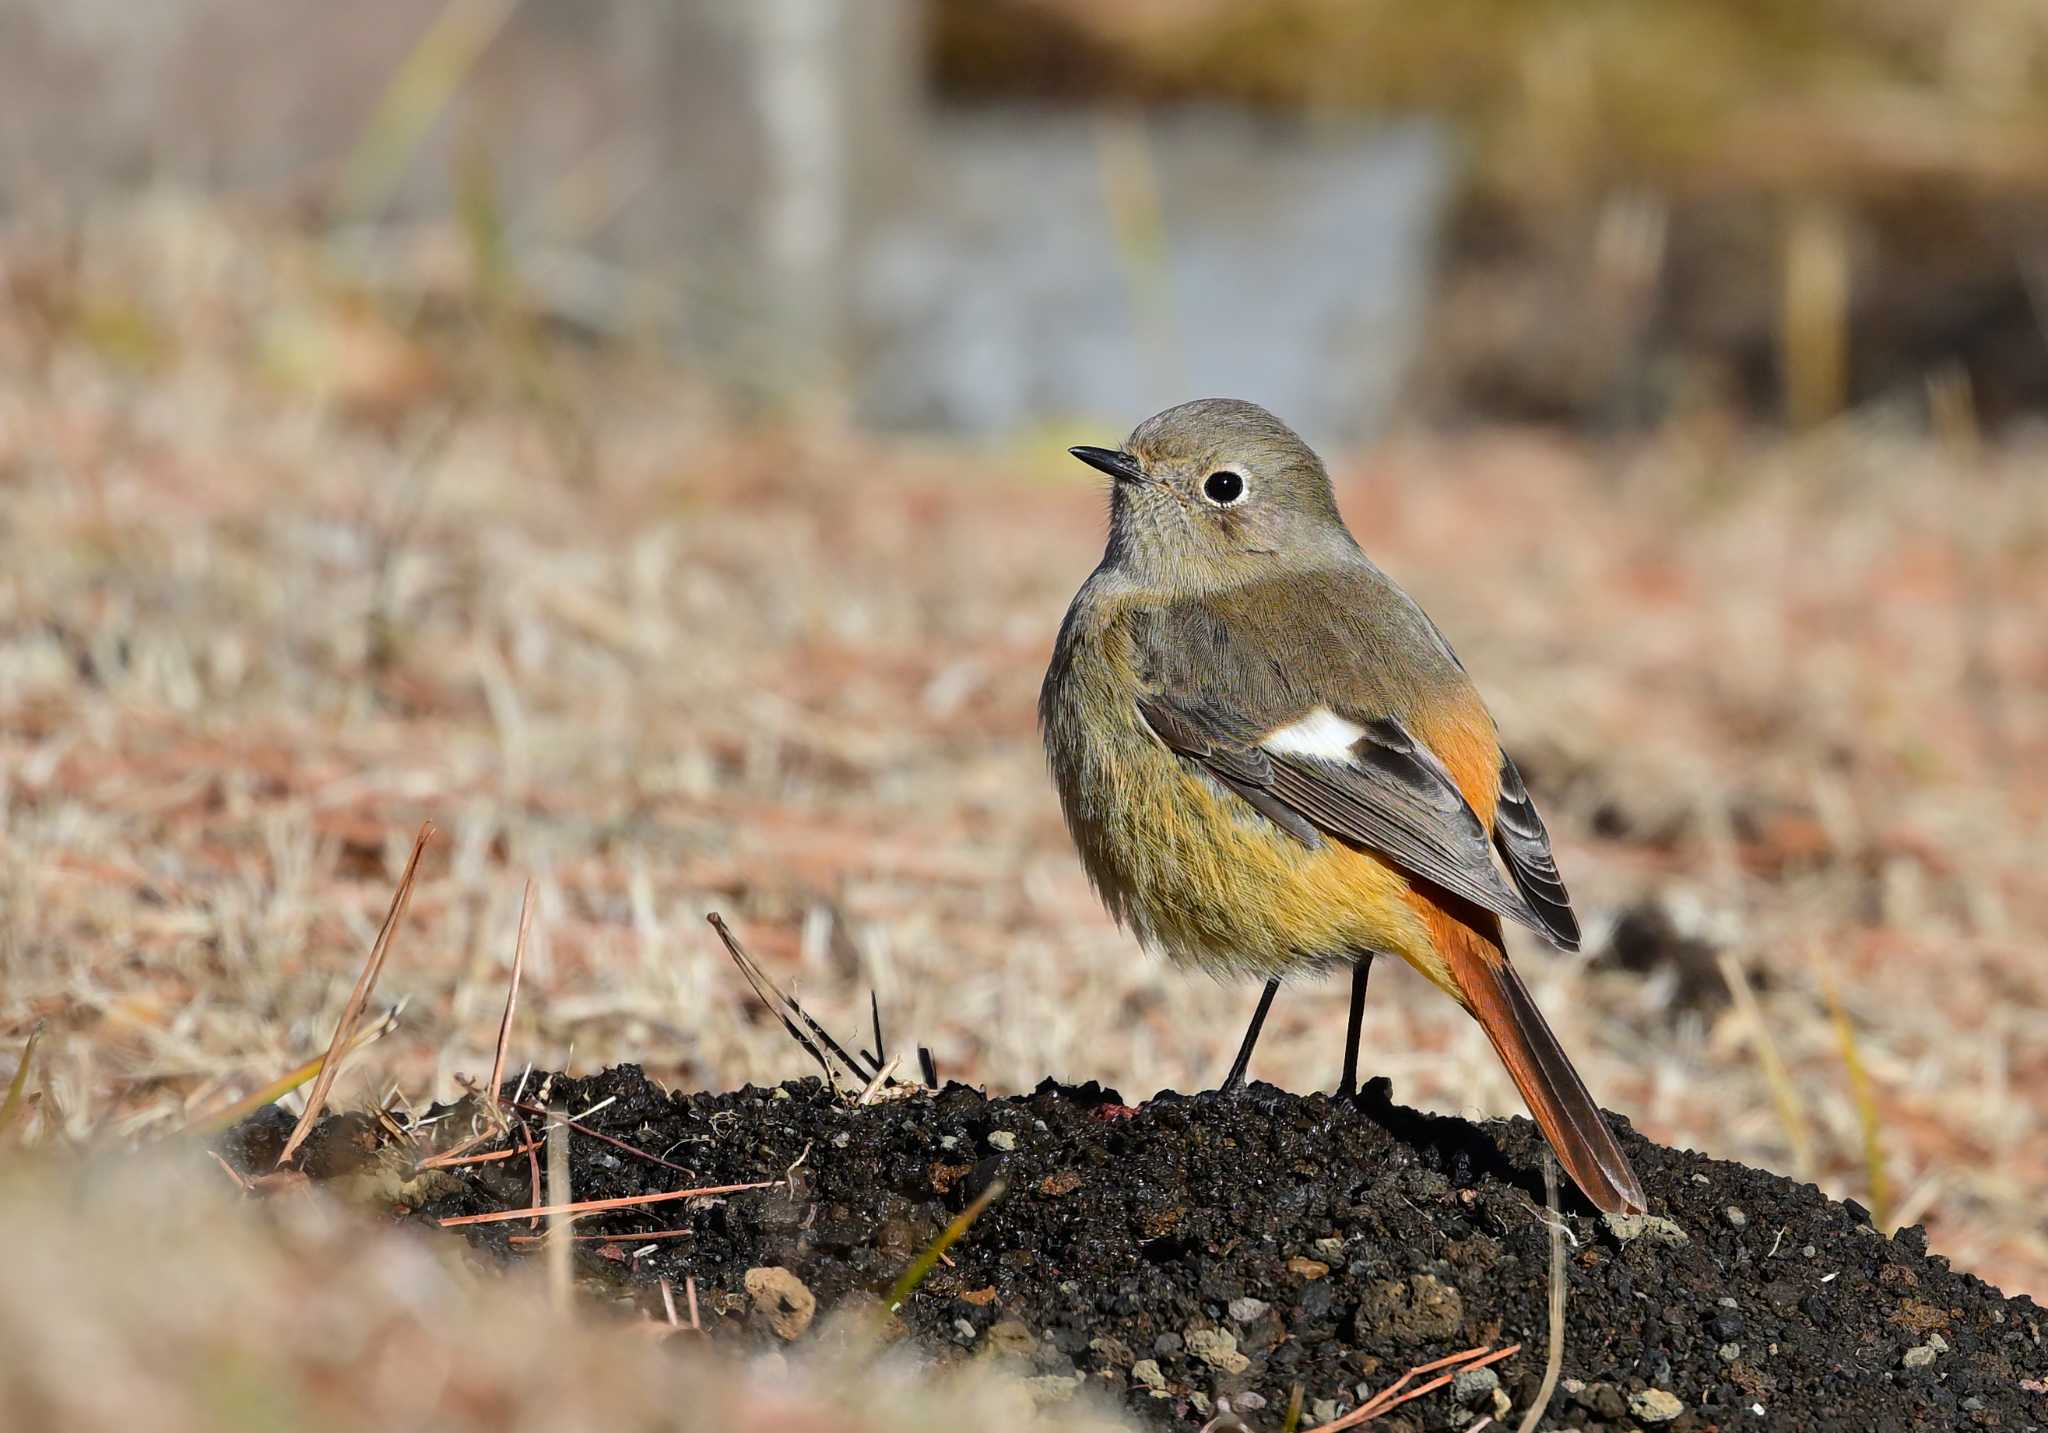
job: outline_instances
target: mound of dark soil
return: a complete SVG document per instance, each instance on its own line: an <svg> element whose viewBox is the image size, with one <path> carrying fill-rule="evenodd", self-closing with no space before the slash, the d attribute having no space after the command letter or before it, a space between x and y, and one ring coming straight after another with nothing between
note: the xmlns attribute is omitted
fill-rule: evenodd
<svg viewBox="0 0 2048 1433"><path fill-rule="evenodd" d="M813 1081L729 1093L667 1094L629 1066L584 1079L555 1078L549 1100L604 1135L572 1137L573 1190L578 1200L639 1195L704 1185L787 1179L782 1187L585 1216L580 1234L691 1231L685 1237L576 1245L584 1271L654 1308L657 1280L694 1280L701 1320L715 1338L814 1339L833 1307L883 1292L977 1194L999 1179L1004 1190L899 1311L903 1332L939 1360L1000 1356L1022 1363L1048 1397L1093 1384L1156 1427L1200 1427L1225 1399L1252 1429L1279 1429L1291 1388L1304 1388L1306 1427L1345 1411L1413 1366L1474 1345L1522 1343L1521 1353L1389 1414L1375 1428L1464 1429L1489 1412L1508 1427L1536 1394L1546 1353L1549 1246L1535 1127L1520 1119L1479 1126L1395 1107L1377 1083L1356 1103L1256 1086L1232 1095L1162 1096L1135 1111L1101 1088L1044 1085L1028 1096L994 1099L962 1086L855 1109ZM2036 1429L2048 1424L2048 1316L1927 1254L1918 1228L1883 1237L1860 1208L1767 1173L1658 1146L1624 1134L1655 1211L1646 1228L1616 1230L1569 1195L1565 1375L1544 1426L1625 1429ZM530 1205L533 1179L526 1154L412 1178L417 1153L386 1145L369 1158L388 1204L421 1221ZM329 1119L303 1161L314 1176L363 1167L376 1139L363 1120ZM223 1152L250 1170L274 1160L281 1128L260 1118L233 1133ZM536 1248L526 1221L465 1226L474 1245L521 1258ZM465 1132L467 1109L432 1128Z"/></svg>

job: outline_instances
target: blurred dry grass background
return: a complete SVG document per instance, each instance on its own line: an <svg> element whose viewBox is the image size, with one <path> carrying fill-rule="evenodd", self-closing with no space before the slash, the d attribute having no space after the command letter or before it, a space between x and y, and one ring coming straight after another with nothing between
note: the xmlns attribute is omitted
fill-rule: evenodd
<svg viewBox="0 0 2048 1433"><path fill-rule="evenodd" d="M441 827L382 988L406 1013L342 1078L338 1103L444 1097L489 1068L524 880L541 892L512 1055L550 1066L632 1060L681 1085L805 1074L801 1056L744 994L702 921L715 908L820 1015L850 1030L876 991L893 1045L930 1044L943 1075L1006 1089L1097 1077L1133 1098L1219 1078L1254 995L1157 967L1106 922L1078 872L1042 773L1032 706L1055 623L1100 548L1102 493L1060 450L1118 434L1067 427L1009 447L877 438L850 429L828 397L742 422L702 378L535 299L478 150L451 180L453 222L336 243L291 207L167 192L8 210L0 251L0 1091L32 1029L44 1029L13 1138L61 1159L0 1182L0 1216L18 1231L0 1301L0 1417L103 1425L144 1406L192 1426L400 1416L425 1367L439 1425L555 1425L559 1390L617 1389L609 1421L658 1426L720 1394L712 1375L472 1283L437 1254L286 1208L244 1239L188 1176L125 1190L101 1156L188 1129L323 1048L421 819ZM1456 117L1473 154L1407 423L1369 451L1331 455L1352 527L1460 645L1545 809L1591 936L1583 959L1523 952L1523 968L1599 1096L1657 1138L1792 1172L1930 1230L1933 1247L2011 1291L2048 1292L2048 888L2048 500L2048 324L2048 25L2028 3L1347 6L1308 0L1258 7L1012 1L932 7L937 86L960 94L1233 99L1306 114L1413 105ZM1482 1037L1419 982L1393 971L1374 983L1366 1057L1406 1101L1475 1114L1519 1109ZM1282 996L1253 1073L1298 1089L1335 1079L1343 992L1318 986ZM124 1299L142 1269L155 1287L225 1290L175 1325ZM903 1427L1009 1419L942 1390ZM752 1411L806 1427L802 1388ZM889 1411L918 1396L888 1381L858 1395Z"/></svg>
<svg viewBox="0 0 2048 1433"><path fill-rule="evenodd" d="M937 0L933 63L941 91L966 103L1001 95L1251 105L1284 122L1418 112L1450 118L1466 154L1420 372L1411 384L1410 411L1457 419L1478 412L1606 428L1734 404L1806 425L1855 404L1916 390L1930 371L1951 370L1971 386L1978 411L2000 420L2042 411L2048 386L2048 13L2028 0L1708 1L1646 6L1614 0L1459 0L1422 7L1384 0L1095 4L1090 0Z"/></svg>
<svg viewBox="0 0 2048 1433"><path fill-rule="evenodd" d="M651 359L504 342L499 327L357 287L298 234L214 207L163 201L9 239L0 347L20 380L0 391L1 1041L47 1021L29 1127L42 1142L128 1142L173 1132L321 1049L421 818L442 826L383 989L411 1000L401 1027L344 1079L341 1100L452 1095L454 1074L487 1070L523 878L542 893L514 1053L544 1063L640 1060L666 1080L712 1085L800 1072L800 1056L748 1003L701 921L715 907L824 1015L854 1022L875 988L894 1040L930 1043L945 1075L1007 1088L1095 1077L1137 1096L1218 1078L1252 994L1162 970L1107 924L1078 874L1041 772L1032 701L1058 613L1099 550L1102 495L1049 444L1002 452L878 444L818 417L747 431ZM1338 462L1342 504L1365 544L1437 614L1477 674L1542 799L1594 936L1589 961L1526 953L1529 976L1600 1095L1658 1138L1802 1173L1869 1201L1873 1176L1828 988L1833 985L1869 1079L1892 1218L1928 1221L1936 1248L2014 1290L2048 1288L2041 1206L2048 1053L2043 851L2048 513L2039 499L2040 440L1936 436L1881 408L1787 440L1704 419L1631 444L1583 445L1529 430L1404 437ZM1366 1029L1371 1062L1406 1100L1476 1112L1517 1108L1476 1028L1400 974L1377 986ZM1254 1072L1297 1088L1334 1078L1342 994L1322 987L1283 998ZM1730 1001L1718 956L1747 971L1755 1009ZM1775 1102L1759 1049L1768 1038L1791 1076Z"/></svg>

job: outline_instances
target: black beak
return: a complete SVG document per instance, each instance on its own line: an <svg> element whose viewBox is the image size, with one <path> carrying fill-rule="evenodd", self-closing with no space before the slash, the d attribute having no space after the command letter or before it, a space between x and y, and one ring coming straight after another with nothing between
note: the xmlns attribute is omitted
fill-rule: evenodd
<svg viewBox="0 0 2048 1433"><path fill-rule="evenodd" d="M1121 451L1077 445L1068 450L1072 456L1122 482L1136 483L1145 481L1145 476L1136 459Z"/></svg>

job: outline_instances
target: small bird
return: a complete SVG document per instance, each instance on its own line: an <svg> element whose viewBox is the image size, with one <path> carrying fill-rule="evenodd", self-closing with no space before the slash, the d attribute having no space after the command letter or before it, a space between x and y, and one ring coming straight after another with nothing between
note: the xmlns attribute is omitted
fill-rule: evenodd
<svg viewBox="0 0 2048 1433"><path fill-rule="evenodd" d="M1239 1085L1281 978L1351 964L1353 986L1341 1091L1353 1089L1366 980L1375 954L1402 958L1478 1020L1571 1178L1602 1211L1642 1213L1646 1197L1630 1163L1504 952L1503 917L1573 950L1580 934L1545 828L1473 682L1437 626L1359 547L1340 516L1325 466L1299 436L1252 402L1211 398L1179 405L1143 421L1119 450L1075 446L1070 453L1114 479L1107 551L1066 612L1042 690L1039 711L1052 775L1084 868L1111 913L1149 948L1221 976L1261 976L1267 982L1224 1089Z"/></svg>

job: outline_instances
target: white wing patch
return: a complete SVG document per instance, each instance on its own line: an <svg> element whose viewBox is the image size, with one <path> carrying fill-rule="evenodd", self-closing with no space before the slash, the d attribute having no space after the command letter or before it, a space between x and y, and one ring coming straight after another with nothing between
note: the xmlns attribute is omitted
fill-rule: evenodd
<svg viewBox="0 0 2048 1433"><path fill-rule="evenodd" d="M1269 733L1261 739L1259 745L1269 752L1278 755L1312 758L1337 763L1345 763L1352 758L1352 748L1365 734L1365 728L1338 716L1326 708L1318 707L1296 722Z"/></svg>

